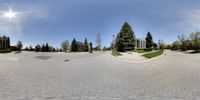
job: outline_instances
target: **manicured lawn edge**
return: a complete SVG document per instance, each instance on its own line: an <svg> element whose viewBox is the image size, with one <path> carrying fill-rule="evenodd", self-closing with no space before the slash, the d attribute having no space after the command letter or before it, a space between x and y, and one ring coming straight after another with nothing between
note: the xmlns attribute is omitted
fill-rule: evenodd
<svg viewBox="0 0 200 100"><path fill-rule="evenodd" d="M141 56L143 56L147 58L152 58L162 55L164 52L164 50L158 50L158 51L150 53L148 53Z"/></svg>
<svg viewBox="0 0 200 100"><path fill-rule="evenodd" d="M120 52L113 50L112 53L113 56L120 56L121 55Z"/></svg>

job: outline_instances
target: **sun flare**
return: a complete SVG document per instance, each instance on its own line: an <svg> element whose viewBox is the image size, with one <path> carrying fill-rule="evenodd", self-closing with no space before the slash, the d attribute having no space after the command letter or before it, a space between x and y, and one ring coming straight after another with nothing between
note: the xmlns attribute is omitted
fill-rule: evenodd
<svg viewBox="0 0 200 100"><path fill-rule="evenodd" d="M8 12L4 12L4 15L3 16L8 18L11 19L16 17L17 13L12 11L11 8Z"/></svg>

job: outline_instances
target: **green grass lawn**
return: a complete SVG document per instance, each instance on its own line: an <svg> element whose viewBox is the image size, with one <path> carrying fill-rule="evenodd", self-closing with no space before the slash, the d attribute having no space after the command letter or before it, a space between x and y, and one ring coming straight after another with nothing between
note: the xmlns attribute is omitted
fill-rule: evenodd
<svg viewBox="0 0 200 100"><path fill-rule="evenodd" d="M144 54L143 56L147 58L151 58L159 56L163 54L164 50L158 50L158 51L150 53Z"/></svg>
<svg viewBox="0 0 200 100"><path fill-rule="evenodd" d="M137 49L136 51L139 53L143 53L152 52L150 50L144 49Z"/></svg>
<svg viewBox="0 0 200 100"><path fill-rule="evenodd" d="M113 50L112 53L113 56L120 56L121 54L117 51Z"/></svg>

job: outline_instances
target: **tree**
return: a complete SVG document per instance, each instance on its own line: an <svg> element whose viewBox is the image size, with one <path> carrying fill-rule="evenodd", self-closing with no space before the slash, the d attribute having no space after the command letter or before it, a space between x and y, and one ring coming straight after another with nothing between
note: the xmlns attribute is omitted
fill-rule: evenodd
<svg viewBox="0 0 200 100"><path fill-rule="evenodd" d="M135 36L133 31L131 27L128 23L129 22L125 22L122 27L120 31L117 35L116 39L115 43L116 42L115 44L117 51L129 51L135 49Z"/></svg>
<svg viewBox="0 0 200 100"><path fill-rule="evenodd" d="M78 48L77 43L75 38L74 38L71 44L71 51L76 52L78 51Z"/></svg>
<svg viewBox="0 0 200 100"><path fill-rule="evenodd" d="M146 42L146 48L151 49L152 49L153 45L153 40L152 36L150 32L147 33Z"/></svg>
<svg viewBox="0 0 200 100"><path fill-rule="evenodd" d="M197 52L200 48L200 32L194 32L196 33L191 33L190 36L192 47L192 49L196 51Z"/></svg>
<svg viewBox="0 0 200 100"><path fill-rule="evenodd" d="M178 39L179 39L181 46L180 44L180 49L183 51L187 50L186 44L185 40L186 42L187 38L186 35L182 34L180 35L178 35Z"/></svg>
<svg viewBox="0 0 200 100"><path fill-rule="evenodd" d="M85 38L84 45L84 51L87 52L88 52L88 45L87 38Z"/></svg>
<svg viewBox="0 0 200 100"><path fill-rule="evenodd" d="M45 52L49 52L49 47L48 43L46 43L45 48Z"/></svg>
<svg viewBox="0 0 200 100"><path fill-rule="evenodd" d="M179 41L176 41L172 43L172 50L176 50L180 49L180 45L181 45Z"/></svg>
<svg viewBox="0 0 200 100"><path fill-rule="evenodd" d="M53 52L57 52L55 47L54 49L53 47Z"/></svg>
<svg viewBox="0 0 200 100"><path fill-rule="evenodd" d="M29 51L33 51L33 48L31 44L29 47Z"/></svg>
<svg viewBox="0 0 200 100"><path fill-rule="evenodd" d="M64 52L68 52L67 51L69 48L69 41L66 40L62 42L61 47Z"/></svg>
<svg viewBox="0 0 200 100"><path fill-rule="evenodd" d="M45 47L43 43L42 46L41 51L44 52L45 51Z"/></svg>
<svg viewBox="0 0 200 100"><path fill-rule="evenodd" d="M24 50L27 51L30 49L27 47L26 46Z"/></svg>
<svg viewBox="0 0 200 100"><path fill-rule="evenodd" d="M35 51L38 52L41 50L41 46L39 44L35 46Z"/></svg>
<svg viewBox="0 0 200 100"><path fill-rule="evenodd" d="M97 47L96 45L97 50L100 50L101 48L101 34L99 32L96 36L96 43Z"/></svg>
<svg viewBox="0 0 200 100"><path fill-rule="evenodd" d="M49 51L47 52L54 52L54 47L50 46L49 47Z"/></svg>
<svg viewBox="0 0 200 100"><path fill-rule="evenodd" d="M22 50L20 49L24 46L23 45L21 41L18 41L17 43L17 47L20 52Z"/></svg>
<svg viewBox="0 0 200 100"><path fill-rule="evenodd" d="M165 49L172 49L172 45L168 44L165 46Z"/></svg>

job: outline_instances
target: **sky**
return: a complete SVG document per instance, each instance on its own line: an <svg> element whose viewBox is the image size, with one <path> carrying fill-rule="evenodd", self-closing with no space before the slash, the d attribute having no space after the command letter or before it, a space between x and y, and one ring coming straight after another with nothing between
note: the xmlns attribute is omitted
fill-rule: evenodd
<svg viewBox="0 0 200 100"><path fill-rule="evenodd" d="M48 43L55 47L60 47L61 42L65 40L69 40L70 42L74 38L79 41L83 41L86 37L90 43L91 41L95 47L96 34L99 33L101 34L102 42L102 46L109 46L113 38L112 35L116 35L120 30L124 22L128 22L132 27L135 34L136 38L145 38L148 31L152 32L154 42L158 42L159 39L162 39L166 44L171 43L177 39L177 35L182 34L188 35L192 32L200 31L200 1L198 0L0 0L0 36L5 35L11 37L11 45L15 45L18 40L21 40L25 46L31 45L33 46L37 44ZM3 17L3 12L8 12L10 8L12 11L17 13L16 17L11 19Z"/></svg>

